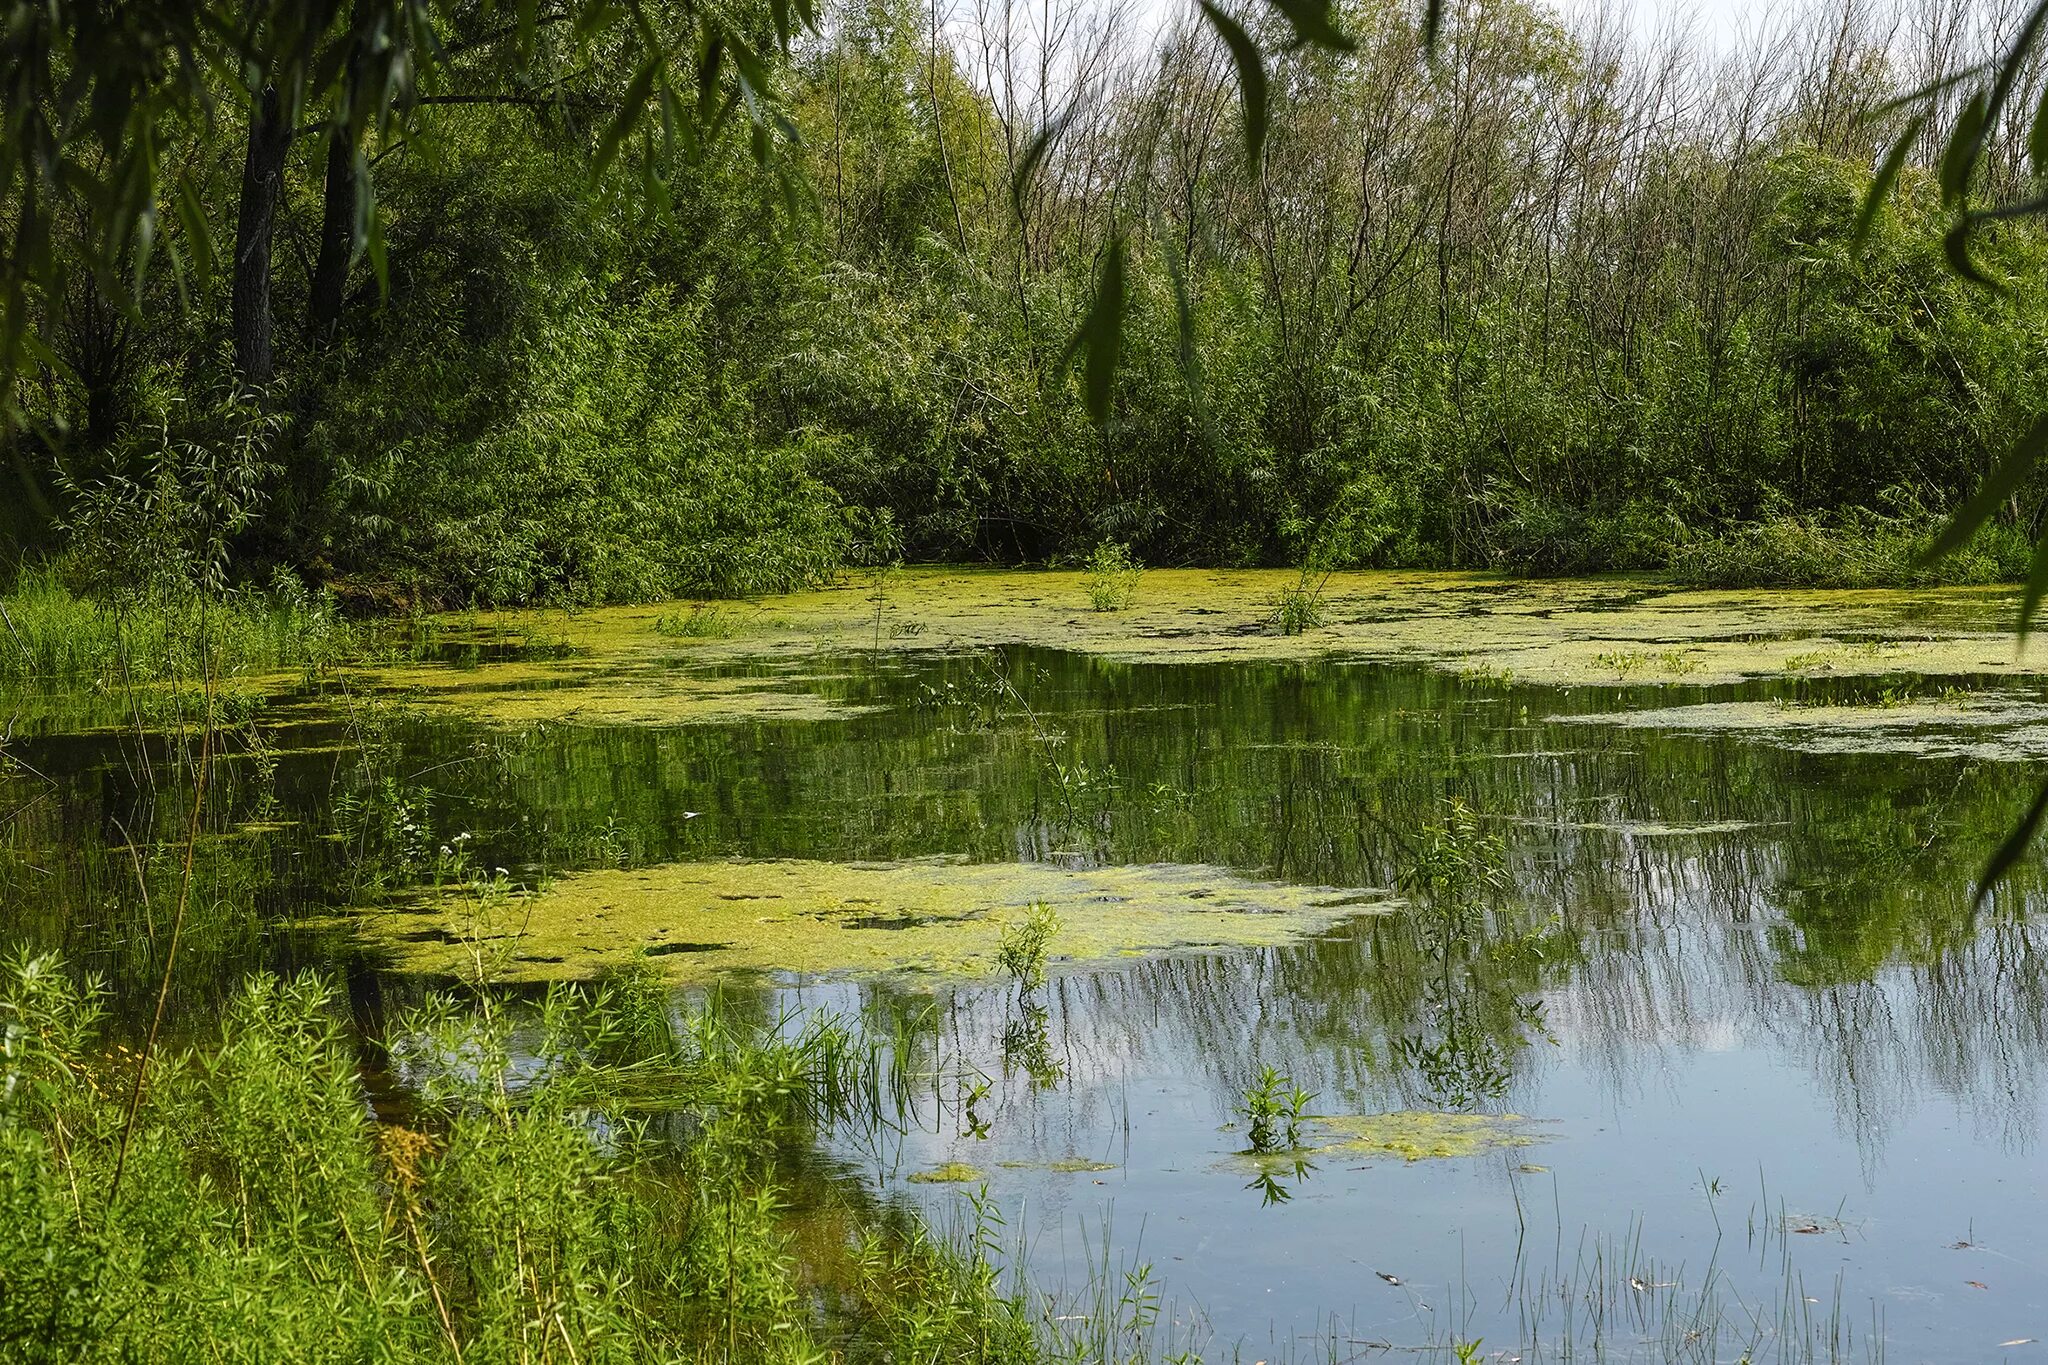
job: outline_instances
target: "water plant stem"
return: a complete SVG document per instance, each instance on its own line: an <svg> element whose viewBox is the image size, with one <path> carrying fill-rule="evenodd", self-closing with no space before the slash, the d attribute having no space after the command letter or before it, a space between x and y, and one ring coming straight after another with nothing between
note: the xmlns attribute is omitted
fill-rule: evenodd
<svg viewBox="0 0 2048 1365"><path fill-rule="evenodd" d="M110 1211L118 1195L138 1114L150 1060L156 1046L166 1012L169 990L193 883L195 856L205 804L215 736L215 675L202 648L205 671L204 706L200 753L195 777L178 898L175 905L168 944L149 1029L138 1058L107 1201Z"/></svg>

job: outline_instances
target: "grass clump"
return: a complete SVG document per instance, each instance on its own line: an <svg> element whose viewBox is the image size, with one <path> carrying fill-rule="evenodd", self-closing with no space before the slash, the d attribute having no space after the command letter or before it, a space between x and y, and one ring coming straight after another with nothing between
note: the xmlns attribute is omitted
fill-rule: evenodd
<svg viewBox="0 0 2048 1365"><path fill-rule="evenodd" d="M0 598L0 682L45 682L108 685L118 681L145 682L312 667L348 656L356 647L356 632L339 617L330 598L307 591L292 575L279 573L267 590L160 592L99 597L76 594L52 571L24 572L13 591Z"/></svg>
<svg viewBox="0 0 2048 1365"><path fill-rule="evenodd" d="M1114 612L1126 610L1133 604L1143 568L1133 556L1128 546L1120 543L1106 542L1097 547L1089 557L1084 581L1092 608L1098 612Z"/></svg>
<svg viewBox="0 0 2048 1365"><path fill-rule="evenodd" d="M1331 574L1327 569L1318 570L1305 562L1295 582L1281 590L1275 601L1272 623L1282 635L1302 635L1325 624L1325 594Z"/></svg>
<svg viewBox="0 0 2048 1365"><path fill-rule="evenodd" d="M737 611L723 604L700 602L691 604L688 611L680 614L664 614L657 618L655 629L661 635L673 638L728 638L738 633L739 619Z"/></svg>
<svg viewBox="0 0 2048 1365"><path fill-rule="evenodd" d="M857 1121L876 1093L861 1084L865 1054L829 1022L790 1036L735 1025L715 1009L678 1015L644 978L551 993L518 1016L486 995L470 1007L432 1000L390 1030L391 1069L406 1089L399 1123L375 1118L338 998L317 978L253 977L227 1005L216 1037L153 1061L130 1116L134 1056L102 1040L102 992L72 979L54 958L21 954L0 968L0 1358L21 1362L223 1360L508 1362L1038 1360L1040 1349L1020 1302L1003 1293L980 1247L858 1227L799 1239L785 1211L786 1160L820 1125Z"/></svg>

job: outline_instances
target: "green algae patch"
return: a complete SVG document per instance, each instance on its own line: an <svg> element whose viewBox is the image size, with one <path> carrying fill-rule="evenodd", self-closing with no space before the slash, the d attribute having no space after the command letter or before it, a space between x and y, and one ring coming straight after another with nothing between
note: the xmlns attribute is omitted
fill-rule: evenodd
<svg viewBox="0 0 2048 1365"><path fill-rule="evenodd" d="M1398 1111L1344 1116L1313 1116L1303 1119L1306 1141L1295 1150L1272 1153L1238 1153L1237 1159L1263 1170L1288 1168L1301 1159L1388 1156L1408 1162L1469 1157L1533 1145L1543 1139L1522 1116L1512 1114L1492 1115L1425 1111Z"/></svg>
<svg viewBox="0 0 2048 1365"><path fill-rule="evenodd" d="M362 929L400 968L436 974L534 980L586 977L643 955L676 981L701 980L735 970L812 976L916 971L952 977L993 972L1003 929L1043 902L1060 920L1048 952L1053 962L1089 962L1164 951L1272 946L1302 941L1354 916L1388 910L1398 903L1382 892L1251 881L1215 867L1173 864L1076 869L1044 864L980 864L934 857L893 863L843 864L806 860L692 862L626 870L604 869L564 875L540 891L517 893L481 906L463 894L434 897L361 917Z"/></svg>
<svg viewBox="0 0 2048 1365"><path fill-rule="evenodd" d="M1013 1170L1041 1170L1065 1174L1106 1172L1119 1169L1119 1164L1078 1157L1069 1157L1046 1161L1008 1160L997 1163L1001 1168Z"/></svg>
<svg viewBox="0 0 2048 1365"><path fill-rule="evenodd" d="M1477 1156L1491 1151L1532 1145L1540 1140L1521 1116L1409 1111L1348 1116L1318 1116L1308 1120L1311 1132L1323 1140L1312 1149L1323 1154L1358 1153L1386 1153L1409 1161Z"/></svg>
<svg viewBox="0 0 2048 1365"><path fill-rule="evenodd" d="M2048 704L2022 697L1987 693L1957 697L1903 698L1872 704L1797 705L1781 701L1728 701L1556 719L1574 722L1687 733L1751 735L1800 752L1843 754L1884 754L2000 761L2038 760L2048 755Z"/></svg>
<svg viewBox="0 0 2048 1365"><path fill-rule="evenodd" d="M360 670L350 676L355 685L398 699L429 714L458 714L496 725L579 724L659 727L761 721L814 721L859 714L874 708L832 696L830 687L837 679L794 670L739 677L690 669L673 657L679 650L657 636L643 648L618 648L560 660L500 662L469 666L429 663Z"/></svg>
<svg viewBox="0 0 2048 1365"><path fill-rule="evenodd" d="M1281 634L1276 603L1299 579L1293 571L1147 570L1140 599L1124 612L1093 612L1081 573L930 568L894 574L879 591L865 582L764 599L731 635L691 639L662 631L679 609L675 605L610 608L563 616L548 628L568 657L535 666L565 685L598 687L585 711L617 704L634 712L637 685L691 665L794 661L899 650L968 649L1017 644L1064 648L1137 662L1304 661L1335 657L1436 668L1485 685L1511 681L1563 686L1713 685L1754 678L2048 673L2048 644L2022 648L2010 628L2017 598L2009 588L1698 591L1643 577L1526 581L1474 573L1381 571L1334 573L1325 585L1320 626L1298 634ZM725 706L767 703L707 701L684 709L686 720ZM614 667L634 681L614 688Z"/></svg>
<svg viewBox="0 0 2048 1365"><path fill-rule="evenodd" d="M985 1179L984 1173L978 1168L964 1162L949 1162L930 1169L914 1172L905 1177L910 1183L925 1184L950 1184L979 1183Z"/></svg>

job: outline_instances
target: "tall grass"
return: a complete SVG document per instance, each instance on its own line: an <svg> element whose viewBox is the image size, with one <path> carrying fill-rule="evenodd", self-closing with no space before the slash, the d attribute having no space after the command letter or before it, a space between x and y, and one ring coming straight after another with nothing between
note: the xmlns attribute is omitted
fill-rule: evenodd
<svg viewBox="0 0 2048 1365"><path fill-rule="evenodd" d="M18 954L0 972L0 1359L24 1361L126 1360L531 1362L975 1360L997 1365L1043 1358L1032 1324L981 1248L861 1227L821 1254L813 1237L798 1241L783 1205L782 1155L817 1123L854 1121L877 1100L872 1059L829 1021L789 1038L741 1029L713 1011L680 1018L645 977L554 993L517 1017L501 1003L433 1001L401 1021L388 1051L405 1096L373 1111L360 1057L330 988L316 978L253 977L227 1007L217 1039L156 1059L140 1099L123 1179L113 1188L134 1058L102 1038L102 993L49 958Z"/></svg>
<svg viewBox="0 0 2048 1365"><path fill-rule="evenodd" d="M24 572L13 591L0 598L0 682L104 683L200 677L210 668L219 676L304 667L336 659L352 647L355 634L326 599L308 592L296 580L282 574L268 590L241 589L221 594L157 592L101 599L76 595L52 572L40 569Z"/></svg>

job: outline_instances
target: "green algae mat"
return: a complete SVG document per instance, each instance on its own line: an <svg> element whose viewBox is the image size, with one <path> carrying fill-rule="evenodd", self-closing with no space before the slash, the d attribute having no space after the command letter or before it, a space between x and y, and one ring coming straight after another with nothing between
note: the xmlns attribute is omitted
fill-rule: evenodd
<svg viewBox="0 0 2048 1365"><path fill-rule="evenodd" d="M1297 1158L1396 1157L1407 1162L1471 1157L1540 1143L1545 1135L1520 1115L1406 1110L1348 1115L1315 1115L1302 1118L1304 1143L1294 1149L1271 1153L1238 1153L1237 1160L1255 1169L1280 1169Z"/></svg>
<svg viewBox="0 0 2048 1365"><path fill-rule="evenodd" d="M1319 625L1298 634L1281 633L1279 601L1301 581L1292 571L1147 570L1126 611L1092 611L1082 575L1073 572L920 569L719 609L716 635L678 634L676 603L563 613L482 614L443 622L450 643L546 642L545 656L459 664L430 662L357 672L362 684L504 724L556 723L667 725L849 716L868 707L844 671L848 656L1038 644L1133 662L1285 662L1339 657L1553 686L1729 683L1758 678L2038 674L2048 670L2048 648L2036 643L2022 652L2010 628L2015 597L2011 589L1698 591L1637 578L1529 581L1466 573L1362 572L1332 574L1322 585Z"/></svg>
<svg viewBox="0 0 2048 1365"><path fill-rule="evenodd" d="M984 1184L1050 1284L1064 1271L1048 1219L1106 1229L1111 1264L1156 1263L1236 1341L1357 1305L1366 1338L1417 1345L1418 1302L1441 1314L1467 1283L1501 1290L1464 1328L1494 1351L1516 1338L1525 1268L1550 1306L1565 1275L1622 1305L1675 1299L1673 1262L1726 1274L1727 1303L1803 1305L1784 1268L1859 1322L1875 1297L1887 1326L1868 1354L1986 1360L2048 1314L2048 1283L2015 1270L2048 1254L2034 1205L2048 1070L2048 858L2032 854L1980 905L1974 881L2048 772L2048 682L2015 649L2002 592L1700 594L1633 579L1517 585L1470 575L1336 575L1317 630L1277 634L1271 601L1293 575L1146 573L1131 611L1093 613L1076 575L920 571L701 614L684 607L439 620L398 668L286 681L225 744L196 841L176 762L112 729L16 732L0 806L17 812L0 864L8 942L50 947L117 982L124 1037L150 1028L181 855L196 854L168 1027L199 1028L251 971L290 963L345 972L371 1084L414 1084L435 1061L393 1024L445 977L503 979L521 1017L547 986L644 958L689 996L710 984L738 1027L857 1021L907 1132L818 1134L791 1205L824 1211L913 1203L965 1218ZM1505 884L1482 906L1442 915L1392 899L1454 798L1503 849ZM1247 1094L1269 1066L1309 1098L1287 1154L1248 1159ZM1004 930L1044 902L1060 919L1048 981L1027 993L995 963ZM1771 1229L1761 1255L1713 1257L1734 1228ZM1695 1274L1677 1322L1714 1321ZM488 890L450 889L471 869L492 869Z"/></svg>
<svg viewBox="0 0 2048 1365"><path fill-rule="evenodd" d="M721 861L580 872L560 877L538 891L482 896L460 891L366 917L366 930L406 970L513 981L589 976L644 954L677 981L698 980L731 971L773 971L805 976L906 971L969 977L992 972L1003 930L1038 904L1052 907L1061 924L1049 947L1053 963L1099 961L1150 952L1298 943L1355 915L1385 911L1395 903L1385 893L1252 881L1211 866L1143 865L1072 869L1043 864L972 864L946 857L898 862L841 864L810 860Z"/></svg>

